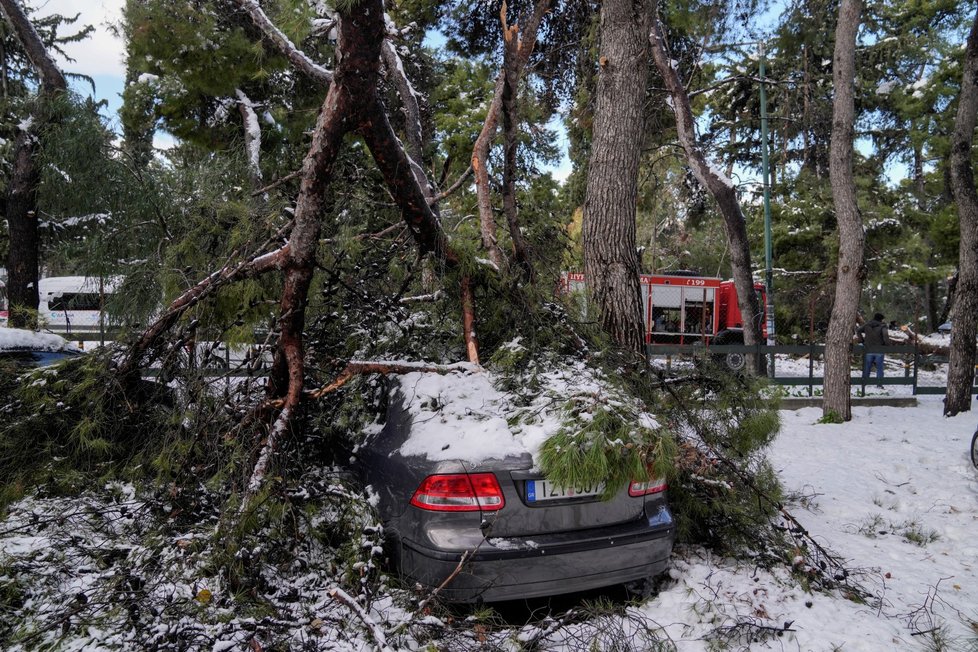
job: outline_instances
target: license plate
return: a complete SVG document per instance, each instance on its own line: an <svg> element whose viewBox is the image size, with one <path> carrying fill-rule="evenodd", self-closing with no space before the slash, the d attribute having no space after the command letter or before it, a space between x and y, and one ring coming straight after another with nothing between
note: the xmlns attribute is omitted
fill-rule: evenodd
<svg viewBox="0 0 978 652"><path fill-rule="evenodd" d="M526 482L527 502L539 502L600 495L604 490L604 483L571 487L562 487L548 480L531 480Z"/></svg>

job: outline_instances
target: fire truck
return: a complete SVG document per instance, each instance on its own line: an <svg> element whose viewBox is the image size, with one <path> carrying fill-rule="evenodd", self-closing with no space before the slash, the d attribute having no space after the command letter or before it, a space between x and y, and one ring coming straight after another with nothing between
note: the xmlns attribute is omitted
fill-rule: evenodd
<svg viewBox="0 0 978 652"><path fill-rule="evenodd" d="M668 275L639 275L645 328L645 342L650 345L674 345L678 344L725 345L743 344L744 323L737 301L737 293L733 281L681 272ZM564 273L561 282L563 294L583 296L585 287L584 275L579 273ZM730 369L738 371L744 367L745 359L743 353L726 353L722 361ZM763 284L757 282L754 286L762 312L765 308L765 293ZM761 318L762 335L766 337L766 321L762 313Z"/></svg>

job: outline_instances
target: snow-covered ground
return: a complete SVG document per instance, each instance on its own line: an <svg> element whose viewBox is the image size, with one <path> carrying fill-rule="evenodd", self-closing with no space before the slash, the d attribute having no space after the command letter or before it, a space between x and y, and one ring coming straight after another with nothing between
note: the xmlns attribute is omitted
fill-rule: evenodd
<svg viewBox="0 0 978 652"><path fill-rule="evenodd" d="M810 363L808 357L778 355L775 364L777 378L788 377L796 377L802 379L809 377ZM898 354L886 354L884 358L884 374L886 379L908 379L913 374L912 355ZM921 387L940 387L946 384L947 364L930 365L922 364L917 369L917 384ZM885 384L882 390L876 387L875 368L867 379L866 396L910 396L913 391L912 384ZM808 396L808 384L783 386L784 393L788 396ZM822 377L824 373L824 362L817 358L811 365L811 376ZM862 390L861 385L853 383L851 392L856 395ZM853 367L852 377L858 377L861 372L859 368ZM814 391L815 395L821 395L821 386L815 384Z"/></svg>
<svg viewBox="0 0 978 652"><path fill-rule="evenodd" d="M817 540L847 560L849 568L859 572L855 579L874 594L869 603L854 602L836 594L805 593L787 573L768 573L691 550L676 558L672 574L677 582L643 607L644 613L662 625L680 650L708 649L704 638L719 626L743 623L791 629L769 641L774 649L829 650L978 649L978 471L970 462L968 451L978 414L972 413L944 419L940 397L922 397L917 408L854 407L852 421L845 424L817 424L822 412L818 407L782 412L783 429L768 454L787 490L799 497L788 507ZM763 635L764 630L745 627L731 633L731 643L748 644L740 635ZM938 636L946 647L933 645Z"/></svg>
<svg viewBox="0 0 978 652"><path fill-rule="evenodd" d="M23 649L46 643L51 649L124 650L168 641L171 649L217 650L248 649L257 628L274 629L278 642L304 649L354 651L378 649L378 632L391 649L424 649L430 641L439 649L522 649L516 640L534 639L539 650L619 649L648 650L656 640L666 649L689 651L722 649L831 650L978 650L978 469L973 468L967 454L978 412L943 418L941 396L923 396L916 407L854 407L851 423L819 424L820 408L782 411L783 428L768 453L790 498L787 507L817 541L840 557L869 598L857 599L840 591L808 592L788 570L769 571L694 549L679 549L660 593L641 605L587 624L483 630L484 644L470 637L462 648L434 616L413 615L393 606L389 597L377 596L365 618L375 628L372 636L350 608L328 594L336 584L326 573L270 567L264 574L276 593L266 596L279 610L277 618L258 621L239 610L231 590L195 557L196 541L206 541L209 526L150 546L141 537L145 503L127 487L115 488L116 498L74 499L54 497L26 499L0 527L0 590L18 585L40 631ZM108 586L116 614L89 628L76 624ZM153 558L158 565L147 589L121 588L140 558ZM121 606L144 592L143 611L127 616ZM136 637L131 622L151 623L147 609L163 620ZM807 373L807 361L780 360L781 370L796 365ZM905 393L910 388L888 387L881 393ZM0 648L3 641L4 614L0 612ZM937 385L943 374L936 370L931 381ZM319 553L309 544L309 561Z"/></svg>

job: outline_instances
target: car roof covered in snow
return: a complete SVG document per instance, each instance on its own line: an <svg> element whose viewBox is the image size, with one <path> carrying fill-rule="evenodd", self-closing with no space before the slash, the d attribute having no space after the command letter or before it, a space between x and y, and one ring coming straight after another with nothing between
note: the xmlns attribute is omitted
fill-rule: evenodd
<svg viewBox="0 0 978 652"><path fill-rule="evenodd" d="M22 350L55 352L64 351L81 351L76 346L56 334L48 333L42 333L28 330L0 327L0 351Z"/></svg>

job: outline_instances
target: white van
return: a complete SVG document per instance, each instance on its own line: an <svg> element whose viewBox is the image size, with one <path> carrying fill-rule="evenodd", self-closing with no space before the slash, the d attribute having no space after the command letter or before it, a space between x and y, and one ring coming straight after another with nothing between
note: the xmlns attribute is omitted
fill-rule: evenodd
<svg viewBox="0 0 978 652"><path fill-rule="evenodd" d="M103 310L108 297L122 284L122 277L104 277L67 276L42 278L39 282L39 296L38 317L44 329L60 333L101 333L111 325Z"/></svg>

